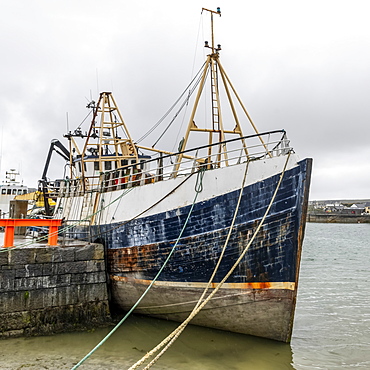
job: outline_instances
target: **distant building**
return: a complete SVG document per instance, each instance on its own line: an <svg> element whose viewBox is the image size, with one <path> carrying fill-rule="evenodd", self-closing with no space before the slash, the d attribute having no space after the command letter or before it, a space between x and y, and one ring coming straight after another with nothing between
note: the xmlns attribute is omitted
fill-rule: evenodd
<svg viewBox="0 0 370 370"><path fill-rule="evenodd" d="M324 211L328 213L335 212L341 212L344 208L345 207L341 204L339 203L335 203L333 204L326 204L324 208Z"/></svg>
<svg viewBox="0 0 370 370"><path fill-rule="evenodd" d="M350 207L344 207L341 213L344 214L360 215L365 212L365 207L364 203L357 203L359 204L354 204Z"/></svg>
<svg viewBox="0 0 370 370"><path fill-rule="evenodd" d="M312 201L309 202L309 212L312 214L327 213L331 213L347 215L357 215L366 214L370 216L370 200L368 199L366 200L334 200Z"/></svg>
<svg viewBox="0 0 370 370"><path fill-rule="evenodd" d="M369 214L370 214L370 202L366 202L364 206L364 213Z"/></svg>

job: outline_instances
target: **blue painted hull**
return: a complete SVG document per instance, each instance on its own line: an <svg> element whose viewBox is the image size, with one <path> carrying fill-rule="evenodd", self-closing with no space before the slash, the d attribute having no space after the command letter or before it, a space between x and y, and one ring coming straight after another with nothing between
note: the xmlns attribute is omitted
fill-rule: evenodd
<svg viewBox="0 0 370 370"><path fill-rule="evenodd" d="M286 172L271 209L261 229L242 260L213 301L205 306L212 311L213 320L205 309L192 322L196 324L261 336L288 342L291 336L298 280L300 257L305 225L312 160L306 159ZM138 307L137 312L179 321L187 317L210 277L216 265L233 217L240 191L232 191L198 203L194 207L183 235L174 253L153 287ZM103 242L107 249L108 267L112 280L112 291L114 302L124 310L129 310L159 271L176 240L190 210L190 205L180 208L124 222L93 226L91 232L93 240ZM250 240L266 210L276 188L280 175L278 174L245 187L233 230L222 263L212 283L219 283L230 269ZM237 323L226 315L233 316L238 311L240 318Z"/></svg>
<svg viewBox="0 0 370 370"><path fill-rule="evenodd" d="M284 174L283 179L271 208L260 230L241 261L217 293L190 323L194 324L264 337L286 342L290 340L292 330L297 290L301 251L306 219L312 160L307 159L293 165ZM240 189L204 198L194 206L183 234L173 254L155 283L135 310L135 312L177 321L182 321L186 319L200 297L215 268L228 234L237 205ZM174 245L190 211L191 204L154 213L147 216L122 219L116 222L105 223L98 220L89 229L91 241L103 243L106 247L108 271L111 278L111 290L113 302L124 311L130 310L156 276ZM279 181L280 172L245 186L236 218L222 261L212 282L212 289L224 278L248 244L265 214ZM74 231L77 238L86 237L86 227L78 226ZM210 178L215 179L219 176L210 172ZM149 205L139 203L143 210Z"/></svg>
<svg viewBox="0 0 370 370"><path fill-rule="evenodd" d="M302 227L302 211L306 182L301 180L307 171L307 161L303 161L296 167L286 173L272 208L258 236L251 246L242 263L244 271L240 268L227 281L237 283L274 281L295 282L296 274L299 231ZM173 211L133 220L121 226L117 224L101 225L96 233L104 236L104 241L111 256L122 255L122 264L117 262L118 258L110 258L110 273L127 273L140 271L143 279L153 279L173 246L189 212L190 205ZM187 226L174 254L161 275L160 280L173 281L193 281L206 282L213 270L229 229L240 191L234 191L195 205ZM277 175L245 188L236 221L223 263L214 281L219 282L239 256L241 243L245 244L253 233L264 213L274 192L279 176Z"/></svg>

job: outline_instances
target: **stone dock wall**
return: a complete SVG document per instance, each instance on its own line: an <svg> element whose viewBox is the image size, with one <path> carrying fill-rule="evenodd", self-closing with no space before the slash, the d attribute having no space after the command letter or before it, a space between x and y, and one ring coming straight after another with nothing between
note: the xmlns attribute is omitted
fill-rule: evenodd
<svg viewBox="0 0 370 370"><path fill-rule="evenodd" d="M111 320L109 309L103 246L99 244L84 244L79 246L53 247L44 246L0 249L0 337L19 335L40 335L60 332L90 329L99 325L108 324Z"/></svg>
<svg viewBox="0 0 370 370"><path fill-rule="evenodd" d="M343 215L335 214L311 214L309 213L307 217L307 221L309 222L316 223L370 223L370 216L362 215L349 215L351 214L346 215L342 214Z"/></svg>

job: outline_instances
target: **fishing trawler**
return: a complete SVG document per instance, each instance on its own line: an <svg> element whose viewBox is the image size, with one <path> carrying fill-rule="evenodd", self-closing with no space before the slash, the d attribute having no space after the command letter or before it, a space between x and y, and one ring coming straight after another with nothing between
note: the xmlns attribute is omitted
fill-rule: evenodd
<svg viewBox="0 0 370 370"><path fill-rule="evenodd" d="M291 337L297 292L301 252L305 226L312 163L311 159L300 160L293 150L284 130L259 133L220 61L221 46L214 43L213 30L213 16L221 14L220 10L214 11L203 9L211 14L212 42L204 45L211 50L199 73L188 87L181 107L187 105L192 92L196 92L186 131L176 151L141 145L132 138L111 92L102 92L97 102L90 103L92 122L86 133L79 128L65 136L69 143L69 173L60 183L54 217L63 219L67 236L102 243L105 247L113 303L122 311L127 311L136 304L135 312L181 322L197 307L203 308L191 319L193 324L289 342ZM197 109L204 96L205 85L210 89L210 115L204 115ZM200 136L204 143L191 146L191 139ZM244 125L250 122L250 133L244 133ZM220 108L224 100L228 108Z"/></svg>

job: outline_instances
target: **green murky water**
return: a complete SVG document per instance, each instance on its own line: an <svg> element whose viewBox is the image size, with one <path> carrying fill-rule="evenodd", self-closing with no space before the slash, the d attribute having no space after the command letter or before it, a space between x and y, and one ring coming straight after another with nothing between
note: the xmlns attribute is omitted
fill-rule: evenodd
<svg viewBox="0 0 370 370"><path fill-rule="evenodd" d="M341 225L337 224L308 224L302 258L299 292L293 335L291 344L285 344L263 339L192 326L188 327L175 343L152 369L241 369L265 370L294 369L370 369L370 224ZM34 338L19 338L0 341L0 369L69 369L82 358L108 333L109 329L105 328L88 333L76 333ZM176 323L137 316L133 316L97 351L82 365L79 369L127 369L157 344L176 327Z"/></svg>

